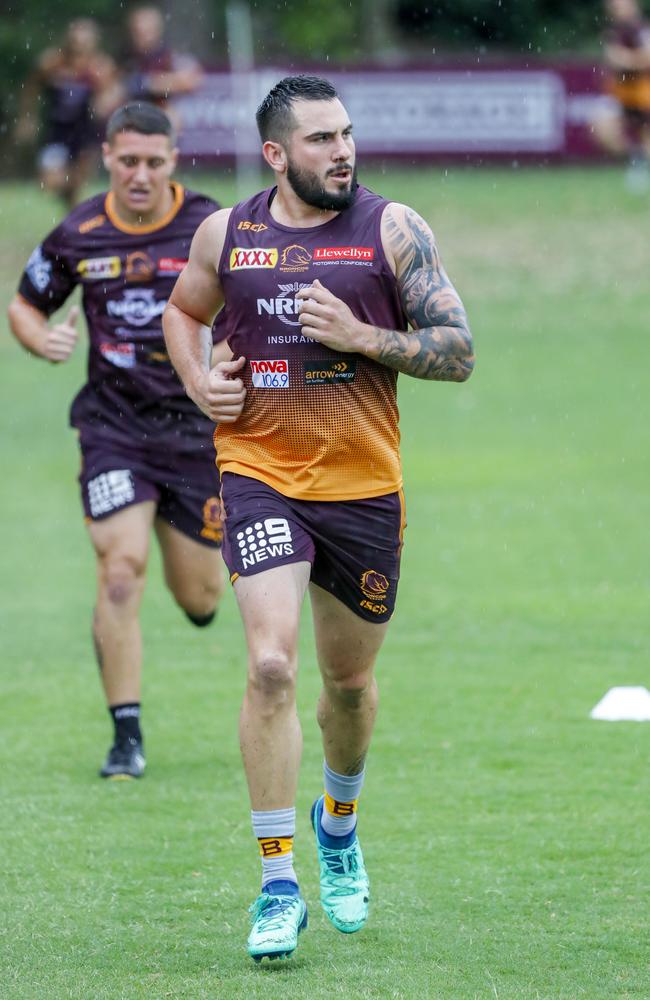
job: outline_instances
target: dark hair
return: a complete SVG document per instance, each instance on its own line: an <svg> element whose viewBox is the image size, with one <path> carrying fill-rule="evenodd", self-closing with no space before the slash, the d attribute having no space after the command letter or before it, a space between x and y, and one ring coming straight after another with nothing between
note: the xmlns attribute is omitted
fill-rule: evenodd
<svg viewBox="0 0 650 1000"><path fill-rule="evenodd" d="M121 106L113 112L108 121L106 128L106 138L109 144L118 133L130 131L145 135L163 135L168 136L172 145L175 140L174 130L171 122L167 115L158 107L147 102L137 101Z"/></svg>
<svg viewBox="0 0 650 1000"><path fill-rule="evenodd" d="M269 140L284 141L295 127L295 120L292 113L293 102L297 100L306 100L319 101L336 99L338 95L331 83L319 77L304 75L283 78L274 86L260 105L256 113L256 120L262 142Z"/></svg>

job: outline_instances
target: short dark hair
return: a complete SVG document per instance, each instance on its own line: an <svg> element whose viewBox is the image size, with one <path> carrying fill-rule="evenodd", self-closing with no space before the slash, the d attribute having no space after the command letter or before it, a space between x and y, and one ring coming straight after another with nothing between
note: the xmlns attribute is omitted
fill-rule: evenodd
<svg viewBox="0 0 650 1000"><path fill-rule="evenodd" d="M173 145L175 140L174 129L169 118L159 107L147 102L138 101L129 103L120 107L113 112L108 121L106 129L106 138L109 144L118 133L130 131L145 135L167 135Z"/></svg>
<svg viewBox="0 0 650 1000"><path fill-rule="evenodd" d="M256 113L257 126L263 143L268 140L284 141L296 126L291 107L296 100L310 100L314 101L333 100L338 97L337 91L329 81L315 76L299 75L283 78L274 86L260 105Z"/></svg>

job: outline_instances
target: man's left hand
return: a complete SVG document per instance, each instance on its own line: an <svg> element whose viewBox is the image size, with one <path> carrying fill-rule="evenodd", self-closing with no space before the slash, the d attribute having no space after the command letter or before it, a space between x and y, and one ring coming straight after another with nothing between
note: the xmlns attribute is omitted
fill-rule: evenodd
<svg viewBox="0 0 650 1000"><path fill-rule="evenodd" d="M364 348L368 327L356 318L348 306L315 279L312 285L297 292L296 298L302 300L299 315L303 335L319 342L333 350L341 352L364 352Z"/></svg>

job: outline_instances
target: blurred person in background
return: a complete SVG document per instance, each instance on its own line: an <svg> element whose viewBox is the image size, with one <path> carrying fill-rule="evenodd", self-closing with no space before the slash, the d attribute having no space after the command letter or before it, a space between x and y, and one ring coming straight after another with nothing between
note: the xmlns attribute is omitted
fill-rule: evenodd
<svg viewBox="0 0 650 1000"><path fill-rule="evenodd" d="M198 225L218 208L217 202L170 180L178 158L169 118L156 106L139 103L118 108L108 122L102 158L110 176L110 190L80 203L36 248L29 259L9 311L11 330L27 351L54 364L67 362L76 346L79 308L73 305L65 319L49 320L80 284L89 337L87 381L73 402L69 420L78 433L82 464L79 480L86 523L96 556L97 592L92 627L102 684L113 723L113 743L100 774L106 778L140 778L145 762L140 722L142 646L139 612L145 581L152 529L160 546L166 583L190 621L200 627L211 624L223 589L220 547L219 482L212 439L214 424L190 401L173 369L164 345L161 316L172 287L187 261L191 240Z"/></svg>
<svg viewBox="0 0 650 1000"><path fill-rule="evenodd" d="M115 62L99 48L100 37L97 23L89 18L79 18L69 24L61 47L47 49L39 57L35 68L24 87L15 136L18 142L29 142L43 135L37 164L44 189L60 195L69 210L78 202L82 187L97 165L99 148L106 119L119 100L118 78ZM42 123L38 120L42 106Z"/></svg>
<svg viewBox="0 0 650 1000"><path fill-rule="evenodd" d="M650 184L650 26L644 19L637 0L605 0L605 11L608 21L603 42L606 71L606 89L616 103L611 108L597 117L593 124L594 134L604 149L616 155L629 158L625 181L631 190L639 192L647 190Z"/></svg>
<svg viewBox="0 0 650 1000"><path fill-rule="evenodd" d="M145 100L160 106L171 116L177 131L181 124L179 114L168 104L173 98L191 93L199 87L203 76L201 68L196 59L189 54L177 52L166 45L164 40L165 22L163 14L159 8L151 5L137 6L130 11L127 19L128 39L128 50L123 67L125 74L124 86L127 100Z"/></svg>

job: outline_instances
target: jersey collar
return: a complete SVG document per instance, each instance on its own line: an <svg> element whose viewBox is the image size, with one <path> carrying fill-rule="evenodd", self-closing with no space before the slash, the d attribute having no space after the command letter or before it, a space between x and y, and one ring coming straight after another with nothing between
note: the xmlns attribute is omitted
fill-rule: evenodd
<svg viewBox="0 0 650 1000"><path fill-rule="evenodd" d="M149 225L141 226L131 225L121 220L115 209L113 192L109 191L105 199L105 211L108 218L114 227L125 233L135 235L149 234L167 226L176 216L184 201L184 187L179 183L172 180L171 185L173 196L173 201L170 210L158 221Z"/></svg>

